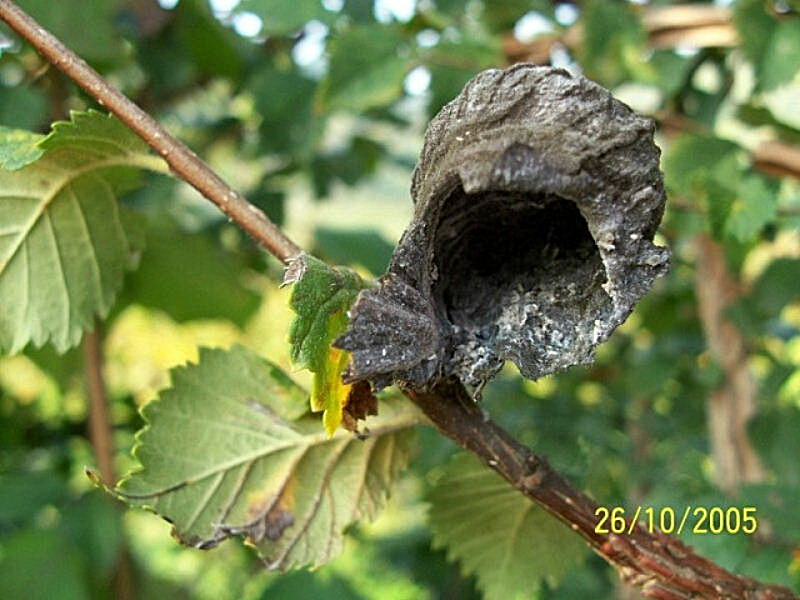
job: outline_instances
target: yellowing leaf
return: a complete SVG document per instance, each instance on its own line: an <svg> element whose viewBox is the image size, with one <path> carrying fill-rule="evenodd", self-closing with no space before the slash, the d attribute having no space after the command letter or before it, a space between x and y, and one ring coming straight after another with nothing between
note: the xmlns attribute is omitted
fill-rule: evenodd
<svg viewBox="0 0 800 600"><path fill-rule="evenodd" d="M330 346L328 354L328 360L323 370L315 374L312 386L311 407L313 411L323 411L323 424L329 436L333 435L342 422L344 408L352 385L342 382L342 374L349 362L349 352Z"/></svg>
<svg viewBox="0 0 800 600"><path fill-rule="evenodd" d="M172 387L141 409L147 425L138 433L134 455L142 465L119 483L116 493L131 505L149 508L174 524L174 535L184 543L205 550L232 536L245 536L271 570L321 566L342 549L344 530L358 520L373 518L383 505L393 482L407 461L415 426L423 421L420 414L409 402L386 400L380 417L369 419L370 437L364 441L343 430L330 437L320 431L318 419L308 417L305 392L275 365L240 346L228 351L201 349L199 363L172 370Z"/></svg>
<svg viewBox="0 0 800 600"><path fill-rule="evenodd" d="M297 258L287 270L285 282L294 284L289 306L297 315L290 328L291 357L294 362L314 373L311 398L311 410L324 412L323 421L328 434L332 435L341 424L343 412L351 386L342 382L342 374L349 363L350 353L332 347L332 342L346 330L348 322L347 311L365 284L355 272L343 267L332 267L309 255L305 254Z"/></svg>

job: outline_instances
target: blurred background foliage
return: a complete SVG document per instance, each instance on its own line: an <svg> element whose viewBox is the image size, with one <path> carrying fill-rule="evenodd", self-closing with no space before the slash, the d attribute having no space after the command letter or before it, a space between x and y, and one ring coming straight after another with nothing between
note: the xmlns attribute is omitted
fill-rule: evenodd
<svg viewBox="0 0 800 600"><path fill-rule="evenodd" d="M525 61L556 65L593 78L656 123L670 199L658 240L673 250L673 268L588 366L530 383L509 367L488 389L484 403L492 415L605 506L757 506L759 535L684 535L687 541L728 569L800 589L800 90L800 6L792 0L673 4L666 2L503 0L19 0L20 4L212 164L224 177L322 259L353 265L367 275L381 274L412 210L407 190L426 122L479 70ZM123 511L91 486L83 468L96 462L86 430L88 406L80 348L60 357L47 347L0 360L0 598L331 598L396 599L481 597L475 582L431 545L426 502L456 448L431 431L422 432L420 449L382 517L351 532L343 555L315 573L265 574L251 552L230 541L210 553L179 547L169 536L169 525L146 512ZM140 407L168 383L167 368L196 359L198 346L247 345L288 369L286 291L277 287L282 269L185 185L150 175L144 185L123 200L147 219L147 247L104 326L105 375L110 394L117 474L126 471ZM46 132L51 122L93 102L6 29L0 26L0 125ZM519 598L634 598L599 557L584 554L561 583L549 580Z"/></svg>

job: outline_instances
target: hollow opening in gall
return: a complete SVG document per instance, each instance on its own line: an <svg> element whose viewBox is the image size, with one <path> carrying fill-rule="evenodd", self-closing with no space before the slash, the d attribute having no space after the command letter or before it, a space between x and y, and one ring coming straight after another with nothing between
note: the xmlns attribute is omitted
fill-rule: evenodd
<svg viewBox="0 0 800 600"><path fill-rule="evenodd" d="M592 337L596 322L611 312L611 300L602 287L606 274L599 251L584 219L574 202L554 195L494 191L467 195L459 185L444 202L435 235L435 260L438 276L432 290L440 314L455 326L456 345L473 348L479 346L495 360L512 359L527 376L536 377L561 367L564 359L587 344L594 345Z"/></svg>

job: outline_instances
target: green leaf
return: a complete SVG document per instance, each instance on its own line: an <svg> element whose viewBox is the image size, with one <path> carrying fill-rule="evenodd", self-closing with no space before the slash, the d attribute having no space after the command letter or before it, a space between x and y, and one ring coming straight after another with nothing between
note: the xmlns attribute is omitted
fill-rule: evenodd
<svg viewBox="0 0 800 600"><path fill-rule="evenodd" d="M381 160L386 154L385 148L380 144L370 139L359 136L355 136L346 147L315 157L310 164L311 174L316 196L320 199L329 195L331 184L338 179L347 185L352 186L375 172Z"/></svg>
<svg viewBox="0 0 800 600"><path fill-rule="evenodd" d="M770 90L793 80L800 71L800 19L795 18L780 22L771 37L763 58L763 63L759 72L761 76L760 80L763 90Z"/></svg>
<svg viewBox="0 0 800 600"><path fill-rule="evenodd" d="M750 292L744 300L753 309L757 310L765 317L775 317L789 303L800 299L800 289L797 284L800 279L800 260L795 258L777 258L771 262L752 286Z"/></svg>
<svg viewBox="0 0 800 600"><path fill-rule="evenodd" d="M731 206L725 225L726 233L741 242L751 241L766 225L774 221L777 213L778 198L777 193L768 186L763 177L756 175L752 175L745 178L737 188L737 194Z"/></svg>
<svg viewBox="0 0 800 600"><path fill-rule="evenodd" d="M11 171L21 168L39 159L43 155L43 150L37 146L44 136L27 131L8 128L0 125L0 168Z"/></svg>
<svg viewBox="0 0 800 600"><path fill-rule="evenodd" d="M800 483L800 463L797 459L800 454L800 437L798 433L800 429L800 410L794 407L781 410L775 410L757 415L749 424L749 433L752 441L762 459L773 471L782 485L799 487Z"/></svg>
<svg viewBox="0 0 800 600"><path fill-rule="evenodd" d="M88 600L92 597L87 582L88 571L83 557L77 549L56 532L27 529L15 533L7 538L3 539L3 552L0 558L0 597L9 599L48 600L55 598L62 600Z"/></svg>
<svg viewBox="0 0 800 600"><path fill-rule="evenodd" d="M491 31L499 33L506 33L511 30L519 19L530 11L537 11L540 16L552 19L553 8L550 2L539 0L483 0L483 6L482 19ZM458 7L463 10L463 3Z"/></svg>
<svg viewBox="0 0 800 600"><path fill-rule="evenodd" d="M777 21L769 14L767 6L762 0L739 0L734 7L734 22L737 28L741 42L741 47L745 54L754 64L758 69L761 65L772 37L777 26Z"/></svg>
<svg viewBox="0 0 800 600"><path fill-rule="evenodd" d="M176 8L178 26L179 24L178 37L183 50L187 51L193 62L193 66L197 67L204 73L231 78L239 77L244 67L242 54L247 43L228 28L223 26L213 12L207 0L182 0ZM166 57L162 55L157 58L163 62Z"/></svg>
<svg viewBox="0 0 800 600"><path fill-rule="evenodd" d="M260 296L242 285L244 267L242 259L231 252L226 252L205 235L198 233L186 233L170 222L169 218L162 215L147 230L145 249L136 271L129 274L125 284L124 297L136 303L164 311L177 321L220 318L227 319L242 327L259 305Z"/></svg>
<svg viewBox="0 0 800 600"><path fill-rule="evenodd" d="M255 109L262 119L260 130L260 144L265 151L288 154L305 159L309 155L322 129L323 119L313 112L313 100L316 87L314 82L293 69L288 70L278 69L270 64L256 72L248 85L255 97Z"/></svg>
<svg viewBox="0 0 800 600"><path fill-rule="evenodd" d="M42 91L31 85L17 85L8 87L0 83L0 124L19 129L36 129L45 122L48 116L48 107L46 98Z"/></svg>
<svg viewBox="0 0 800 600"><path fill-rule="evenodd" d="M513 488L497 474L470 455L461 453L453 458L430 496L430 520L436 547L445 547L451 559L460 561L464 574L476 574L479 586L487 599L529 598L544 578L553 586L582 561L586 547L582 540L557 520Z"/></svg>
<svg viewBox="0 0 800 600"><path fill-rule="evenodd" d="M327 111L342 109L362 111L390 104L402 95L404 78L410 66L410 61L402 56L403 36L396 26L354 26L331 40L330 47L330 68L318 91L318 104L321 109Z"/></svg>
<svg viewBox="0 0 800 600"><path fill-rule="evenodd" d="M19 5L47 29L51 31L72 50L87 61L107 64L116 62L123 58L125 49L123 38L115 29L116 14L122 7L121 0L99 0L75 2L54 2L50 0L20 0Z"/></svg>
<svg viewBox="0 0 800 600"><path fill-rule="evenodd" d="M283 35L291 33L299 29L309 21L314 20L325 20L330 13L324 9L320 0L293 0L289 2L282 0L243 0L239 6L243 10L251 11L259 15L263 20L263 32L268 35Z"/></svg>
<svg viewBox="0 0 800 600"><path fill-rule="evenodd" d="M312 256L303 254L291 263L283 283L294 283L289 305L297 316L291 324L289 336L292 360L299 366L309 369L314 375L311 399L312 410L327 412L323 417L329 433L333 432L341 422L342 414L349 388L341 383L341 376L348 363L349 355L345 352L331 347L333 340L343 334L348 324L347 311L353 303L359 291L366 285L354 271L343 267L332 267Z"/></svg>
<svg viewBox="0 0 800 600"><path fill-rule="evenodd" d="M627 3L609 2L595 0L585 5L581 21L584 29L584 42L580 51L581 64L589 77L599 80L608 86L615 85L632 75L641 80L648 80L653 77L654 73L644 60L645 53L646 33L639 17L632 6Z"/></svg>
<svg viewBox="0 0 800 600"><path fill-rule="evenodd" d="M326 227L317 227L314 234L315 245L321 255L335 263L349 263L363 266L376 276L384 273L390 261L393 250L392 244L388 242L382 234L372 229L337 229Z"/></svg>
<svg viewBox="0 0 800 600"><path fill-rule="evenodd" d="M139 244L138 223L117 204L117 192L131 186L131 171L111 167L136 167L164 170L164 161L148 153L146 146L118 120L95 111L72 114L72 121L55 123L52 132L37 145L44 152L39 159L14 172L0 171L0 306L0 352L15 353L32 341L37 347L50 340L61 353L78 342L83 331L92 326L95 315L106 316Z"/></svg>
<svg viewBox="0 0 800 600"><path fill-rule="evenodd" d="M454 99L460 92L468 81L483 69L495 67L504 61L500 45L496 43L485 43L472 40L463 40L458 42L441 42L427 52L424 57L431 74L430 99L427 112L433 117L447 103Z"/></svg>
<svg viewBox="0 0 800 600"><path fill-rule="evenodd" d="M320 431L318 419L299 415L306 411L305 393L282 372L269 362L239 347L229 351L202 349L199 364L172 370L172 386L142 410L147 425L138 435L134 453L142 465L119 485L118 492L129 504L148 507L175 524L175 534L185 543L206 549L233 535L245 535L271 569L278 570L323 564L341 550L343 529L363 517L372 518L384 503L388 489L407 460L414 425L420 422L419 414L406 402L385 402L381 416L369 421L370 437L364 441L342 431L330 438Z"/></svg>

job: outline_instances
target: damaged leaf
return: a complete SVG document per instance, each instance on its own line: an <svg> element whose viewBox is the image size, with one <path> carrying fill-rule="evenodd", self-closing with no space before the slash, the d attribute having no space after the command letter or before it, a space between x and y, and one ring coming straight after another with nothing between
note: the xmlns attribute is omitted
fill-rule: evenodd
<svg viewBox="0 0 800 600"><path fill-rule="evenodd" d="M331 436L342 423L343 413L351 386L342 382L342 376L350 361L350 354L332 346L332 341L344 332L348 324L347 312L359 291L365 287L363 280L353 271L344 267L332 267L308 254L303 254L292 262L287 271L284 282L294 284L290 300L290 306L297 316L292 323L289 336L292 360L299 366L309 369L314 374L311 397L311 410L324 411L323 420L327 432Z"/></svg>
<svg viewBox="0 0 800 600"><path fill-rule="evenodd" d="M531 597L543 578L553 586L568 572L576 567L586 554L586 547L580 537L573 534L562 524L512 487L497 474L483 465L472 456L464 453L456 456L447 466L444 474L429 497L431 504L429 516L435 547L446 548L449 559L459 561L465 575L475 574L486 600Z"/></svg>
<svg viewBox="0 0 800 600"><path fill-rule="evenodd" d="M383 505L390 486L406 463L414 426L421 418L409 403L386 402L381 417L369 420L370 437L363 441L343 431L330 438L319 430L319 420L307 414L306 393L274 365L239 346L229 351L202 349L199 363L172 370L172 386L142 410L147 425L138 435L134 453L142 465L119 484L117 494L129 504L149 508L174 524L174 535L184 543L205 550L232 536L245 536L272 570L321 565L337 554L343 543L342 530L361 518L372 518Z"/></svg>
<svg viewBox="0 0 800 600"><path fill-rule="evenodd" d="M343 410L343 427L349 431L358 431L358 420L366 420L367 416L378 414L378 402L377 398L373 392L369 383L365 381L357 381L351 385L345 406Z"/></svg>

